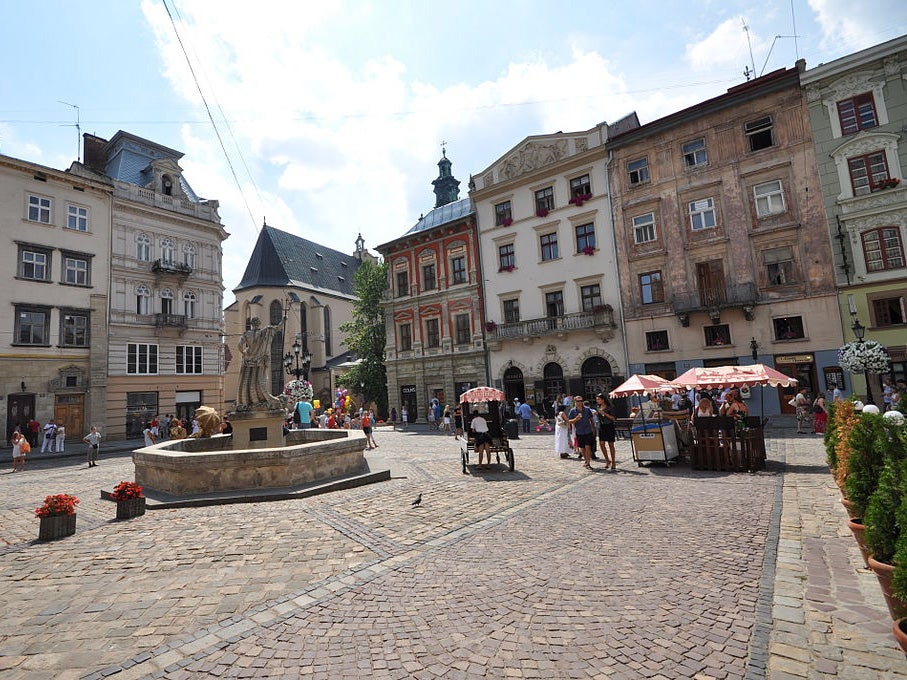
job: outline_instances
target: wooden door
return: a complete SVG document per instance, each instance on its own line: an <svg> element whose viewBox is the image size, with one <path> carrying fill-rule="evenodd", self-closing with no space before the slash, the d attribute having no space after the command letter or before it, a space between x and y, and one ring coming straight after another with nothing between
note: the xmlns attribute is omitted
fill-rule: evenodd
<svg viewBox="0 0 907 680"><path fill-rule="evenodd" d="M697 285L702 305L708 307L718 306L726 301L725 280L722 260L712 260L696 264Z"/></svg>
<svg viewBox="0 0 907 680"><path fill-rule="evenodd" d="M66 439L80 438L86 434L84 423L84 395L80 394L73 394L71 395L57 395L55 405L54 418L57 424L65 426Z"/></svg>
<svg viewBox="0 0 907 680"><path fill-rule="evenodd" d="M8 395L7 402L7 422L6 443L10 440L14 429L18 424L20 427L20 431L24 433L27 431L27 424L34 416L34 406L35 398L33 394L14 394Z"/></svg>

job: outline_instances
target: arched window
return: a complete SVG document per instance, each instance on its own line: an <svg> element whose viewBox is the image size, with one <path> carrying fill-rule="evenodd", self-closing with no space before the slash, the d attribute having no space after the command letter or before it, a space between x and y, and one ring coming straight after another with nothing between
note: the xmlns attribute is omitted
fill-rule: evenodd
<svg viewBox="0 0 907 680"><path fill-rule="evenodd" d="M284 343L283 330L281 329L275 333L272 339L270 358L271 380L271 390L272 394L277 395L283 393L283 363ZM269 325L276 325L281 324L283 320L283 305L281 301L273 300L269 306Z"/></svg>
<svg viewBox="0 0 907 680"><path fill-rule="evenodd" d="M309 352L307 316L308 308L305 303L300 303L300 329L302 348L303 352Z"/></svg>
<svg viewBox="0 0 907 680"><path fill-rule="evenodd" d="M584 389L584 396L594 403L594 396L600 392L607 395L613 388L613 376L610 364L605 358L596 356L586 359L583 363L581 369L581 373Z"/></svg>
<svg viewBox="0 0 907 680"><path fill-rule="evenodd" d="M193 270L196 266L197 254L197 250L195 246L191 244L186 244L183 249L184 259L184 264Z"/></svg>
<svg viewBox="0 0 907 680"><path fill-rule="evenodd" d="M525 390L524 377L522 371L518 368L512 366L505 371L503 378L504 393L509 406L512 408L514 399L519 399L522 403L525 399Z"/></svg>
<svg viewBox="0 0 907 680"><path fill-rule="evenodd" d="M544 366L543 373L543 380L545 399L544 407L550 418L556 415L553 404L565 390L562 367L558 363L550 362Z"/></svg>
<svg viewBox="0 0 907 680"><path fill-rule="evenodd" d="M161 300L161 314L173 314L173 307L174 293L169 289L163 289L160 294Z"/></svg>
<svg viewBox="0 0 907 680"><path fill-rule="evenodd" d="M324 329L325 353L325 358L333 355L332 346L331 312L329 308L325 307L323 311Z"/></svg>
<svg viewBox="0 0 907 680"><path fill-rule="evenodd" d="M186 291L183 296L184 308L184 315L189 319L195 318L196 314L196 307L197 297L195 293L191 291Z"/></svg>
<svg viewBox="0 0 907 680"><path fill-rule="evenodd" d="M283 304L279 301L276 300L271 302L269 309L269 324L272 325L280 324L283 320Z"/></svg>
<svg viewBox="0 0 907 680"><path fill-rule="evenodd" d="M172 195L173 191L173 181L169 175L163 174L161 181L161 192L166 195Z"/></svg>
<svg viewBox="0 0 907 680"><path fill-rule="evenodd" d="M150 308L151 290L146 286L142 284L135 287L136 303L136 313L140 315L146 315L150 313Z"/></svg>
<svg viewBox="0 0 907 680"><path fill-rule="evenodd" d="M139 261L150 261L151 257L151 239L147 234L142 233L136 236L136 256Z"/></svg>
<svg viewBox="0 0 907 680"><path fill-rule="evenodd" d="M161 241L161 261L165 264L172 264L174 261L174 245L173 240L169 238L166 238Z"/></svg>

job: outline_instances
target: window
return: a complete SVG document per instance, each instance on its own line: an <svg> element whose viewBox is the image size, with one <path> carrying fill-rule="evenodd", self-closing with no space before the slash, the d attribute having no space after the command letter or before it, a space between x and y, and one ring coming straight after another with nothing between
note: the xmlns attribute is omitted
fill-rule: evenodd
<svg viewBox="0 0 907 680"><path fill-rule="evenodd" d="M459 314L454 317L455 325L455 332L456 344L461 345L470 343L471 339L470 314Z"/></svg>
<svg viewBox="0 0 907 680"><path fill-rule="evenodd" d="M708 156L704 138L700 138L686 143L682 145L682 150L685 167L689 168L707 165L708 161Z"/></svg>
<svg viewBox="0 0 907 680"><path fill-rule="evenodd" d="M495 226L509 226L512 222L512 209L510 201L505 201L494 206L495 212Z"/></svg>
<svg viewBox="0 0 907 680"><path fill-rule="evenodd" d="M630 185L637 185L649 182L649 173L647 157L642 158L629 162L627 166Z"/></svg>
<svg viewBox="0 0 907 680"><path fill-rule="evenodd" d="M399 349L402 351L408 351L412 350L412 327L410 323L399 324Z"/></svg>
<svg viewBox="0 0 907 680"><path fill-rule="evenodd" d="M783 317L773 319L773 326L776 340L792 340L805 338L805 335L801 316L794 316L792 317Z"/></svg>
<svg viewBox="0 0 907 680"><path fill-rule="evenodd" d="M202 346L185 346L177 345L176 350L176 374L202 374Z"/></svg>
<svg viewBox="0 0 907 680"><path fill-rule="evenodd" d="M140 285L135 288L136 302L136 314L141 315L146 315L150 314L150 305L151 293L149 288L144 285Z"/></svg>
<svg viewBox="0 0 907 680"><path fill-rule="evenodd" d="M437 288L436 273L436 268L434 263L422 265L422 276L423 290L433 290Z"/></svg>
<svg viewBox="0 0 907 680"><path fill-rule="evenodd" d="M898 227L884 227L862 233L862 241L867 271L872 272L901 268L905 266L904 252Z"/></svg>
<svg viewBox="0 0 907 680"><path fill-rule="evenodd" d="M553 291L545 294L545 302L546 316L551 320L564 315L564 306L563 291ZM553 324L549 323L549 328L554 328Z"/></svg>
<svg viewBox="0 0 907 680"><path fill-rule="evenodd" d="M396 273L396 279L397 297L403 297L409 295L408 272L405 270L398 270Z"/></svg>
<svg viewBox="0 0 907 680"><path fill-rule="evenodd" d="M656 241L656 231L655 226L654 213L647 213L633 218L634 241L637 245Z"/></svg>
<svg viewBox="0 0 907 680"><path fill-rule="evenodd" d="M191 269L194 269L196 265L197 254L197 250L195 246L190 244L186 244L183 249L184 259L184 264Z"/></svg>
<svg viewBox="0 0 907 680"><path fill-rule="evenodd" d="M781 286L797 282L798 278L796 274L795 264L792 249L791 247L780 247L776 248L768 249L763 252L763 259L766 267L767 281L767 286Z"/></svg>
<svg viewBox="0 0 907 680"><path fill-rule="evenodd" d="M165 289L160 292L161 302L161 313L169 315L174 313L173 303L174 295L170 289Z"/></svg>
<svg viewBox="0 0 907 680"><path fill-rule="evenodd" d="M512 299L503 300L504 323L516 323L520 321L520 317L519 298L514 298Z"/></svg>
<svg viewBox="0 0 907 680"><path fill-rule="evenodd" d="M645 333L646 343L646 351L661 351L670 349L668 342L668 336L667 331L661 330L663 331L651 331Z"/></svg>
<svg viewBox="0 0 907 680"><path fill-rule="evenodd" d="M52 199L35 195L28 195L28 220L48 224L51 222Z"/></svg>
<svg viewBox="0 0 907 680"><path fill-rule="evenodd" d="M173 185L173 181L170 176L165 174L166 175L162 175L161 182L161 192L166 195L172 195Z"/></svg>
<svg viewBox="0 0 907 680"><path fill-rule="evenodd" d="M878 151L868 154L848 159L848 169L853 189L854 196L865 195L874 190L879 182L889 178L889 173L884 151Z"/></svg>
<svg viewBox="0 0 907 680"><path fill-rule="evenodd" d="M332 317L330 307L325 307L323 310L324 344L326 356L333 356L332 345Z"/></svg>
<svg viewBox="0 0 907 680"><path fill-rule="evenodd" d="M467 282L465 259L465 256L459 256L451 259L452 284L463 284Z"/></svg>
<svg viewBox="0 0 907 680"><path fill-rule="evenodd" d="M151 239L147 234L141 233L136 238L136 256L139 261L150 261L151 257Z"/></svg>
<svg viewBox="0 0 907 680"><path fill-rule="evenodd" d="M537 213L546 213L554 209L553 187L548 187L546 188L535 192L535 204Z"/></svg>
<svg viewBox="0 0 907 680"><path fill-rule="evenodd" d="M861 130L878 126L878 122L872 93L865 93L837 103L837 109L842 135L852 134Z"/></svg>
<svg viewBox="0 0 907 680"><path fill-rule="evenodd" d="M595 310L595 308L602 306L601 289L599 284L591 284L593 285L582 286L580 290L582 310L587 312L591 312Z"/></svg>
<svg viewBox="0 0 907 680"><path fill-rule="evenodd" d="M590 223L581 225L575 227L577 253L594 251L596 246L594 224Z"/></svg>
<svg viewBox="0 0 907 680"><path fill-rule="evenodd" d="M664 291L662 283L661 271L654 271L639 274L639 280L642 304L664 303Z"/></svg>
<svg viewBox="0 0 907 680"><path fill-rule="evenodd" d="M50 274L50 264L51 258L49 249L38 249L40 247L30 246L20 246L20 264L19 275L21 278L41 281L48 281Z"/></svg>
<svg viewBox="0 0 907 680"><path fill-rule="evenodd" d="M191 291L186 291L183 296L184 308L183 312L187 319L192 319L196 317L196 313L197 297L195 293Z"/></svg>
<svg viewBox="0 0 907 680"><path fill-rule="evenodd" d="M74 205L67 205L67 223L66 228L84 232L88 231L88 208Z"/></svg>
<svg viewBox="0 0 907 680"><path fill-rule="evenodd" d="M511 243L498 246L499 271L509 271L515 268L515 257L514 244Z"/></svg>
<svg viewBox="0 0 907 680"><path fill-rule="evenodd" d="M872 305L874 316L874 325L878 327L885 326L899 325L907 323L907 307L905 307L905 297L903 296L878 299L872 300Z"/></svg>
<svg viewBox="0 0 907 680"><path fill-rule="evenodd" d="M61 310L61 318L60 345L70 347L89 347L89 342L90 316L88 311L72 310Z"/></svg>
<svg viewBox="0 0 907 680"><path fill-rule="evenodd" d="M64 283L73 285L86 286L89 284L88 270L88 260L83 258L68 256L64 256L63 260L64 270L64 274L63 279Z"/></svg>
<svg viewBox="0 0 907 680"><path fill-rule="evenodd" d="M544 234L540 238L541 254L541 258L544 262L560 258L559 257L558 244L557 237L557 233Z"/></svg>
<svg viewBox="0 0 907 680"><path fill-rule="evenodd" d="M707 347L713 347L729 345L731 342L728 324L721 324L719 325L712 325L704 327L705 339L705 343Z"/></svg>
<svg viewBox="0 0 907 680"><path fill-rule="evenodd" d="M753 189L757 216L761 218L785 212L785 208L782 184L780 180L776 180L769 182L757 185Z"/></svg>
<svg viewBox="0 0 907 680"><path fill-rule="evenodd" d="M697 231L716 227L716 220L714 202L713 198L708 198L688 203L690 222L692 230Z"/></svg>
<svg viewBox="0 0 907 680"><path fill-rule="evenodd" d="M158 345L139 343L127 343L127 374L158 374Z"/></svg>
<svg viewBox="0 0 907 680"><path fill-rule="evenodd" d="M49 307L16 305L15 332L15 344L22 345L36 345L45 346L49 345L49 323L51 310Z"/></svg>
<svg viewBox="0 0 907 680"><path fill-rule="evenodd" d="M172 239L166 238L161 241L161 262L167 264L174 264L174 244Z"/></svg>
<svg viewBox="0 0 907 680"><path fill-rule="evenodd" d="M440 342L439 319L429 319L425 322L426 340L426 346L430 348L435 348L440 346Z"/></svg>
<svg viewBox="0 0 907 680"><path fill-rule="evenodd" d="M756 151L774 146L773 129L773 122L771 116L766 116L757 120L746 123L744 127L750 151Z"/></svg>
<svg viewBox="0 0 907 680"><path fill-rule="evenodd" d="M570 194L571 198L590 196L591 194L591 184L589 174L584 175L570 180Z"/></svg>

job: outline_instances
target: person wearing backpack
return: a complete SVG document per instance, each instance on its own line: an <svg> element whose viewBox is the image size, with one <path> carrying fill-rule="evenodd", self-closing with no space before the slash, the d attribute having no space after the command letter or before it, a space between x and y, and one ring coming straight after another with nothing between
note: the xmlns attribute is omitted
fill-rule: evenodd
<svg viewBox="0 0 907 680"><path fill-rule="evenodd" d="M53 453L55 446L55 439L57 427L55 423L54 419L50 419L43 429L44 435L41 448L41 453L43 453L49 448L51 453Z"/></svg>

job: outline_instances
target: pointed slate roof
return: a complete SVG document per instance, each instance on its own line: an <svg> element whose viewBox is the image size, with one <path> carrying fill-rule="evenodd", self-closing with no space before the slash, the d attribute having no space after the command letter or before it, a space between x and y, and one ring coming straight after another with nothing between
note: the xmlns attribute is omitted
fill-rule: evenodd
<svg viewBox="0 0 907 680"><path fill-rule="evenodd" d="M353 277L360 263L357 258L272 227L265 225L262 229L241 281L233 292L256 287L270 287L293 286L327 291L354 298Z"/></svg>

